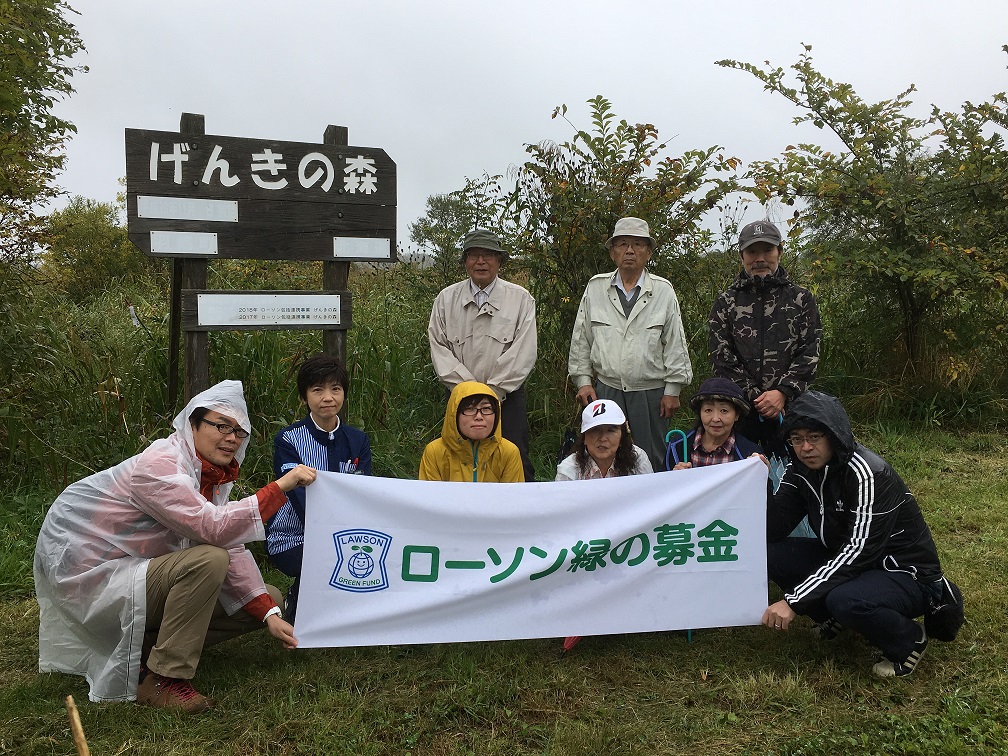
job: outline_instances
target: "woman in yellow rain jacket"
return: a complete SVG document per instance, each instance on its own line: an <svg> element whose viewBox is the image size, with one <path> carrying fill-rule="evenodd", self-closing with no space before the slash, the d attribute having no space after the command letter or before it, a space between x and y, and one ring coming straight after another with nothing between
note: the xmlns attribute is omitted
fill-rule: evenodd
<svg viewBox="0 0 1008 756"><path fill-rule="evenodd" d="M470 381L456 385L448 400L441 436L428 444L422 456L419 472L419 480L490 482L520 482L525 480L518 447L503 437L500 428L500 402L492 389L481 383Z"/></svg>

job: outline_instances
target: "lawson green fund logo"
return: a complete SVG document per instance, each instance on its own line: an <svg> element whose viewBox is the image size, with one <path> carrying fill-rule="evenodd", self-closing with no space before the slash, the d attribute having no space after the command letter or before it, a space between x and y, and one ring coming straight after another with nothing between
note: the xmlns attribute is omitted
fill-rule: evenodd
<svg viewBox="0 0 1008 756"><path fill-rule="evenodd" d="M385 564L385 560L392 538L387 534L378 531L366 529L353 529L334 532L333 537L336 553L336 565L329 583L336 588L352 592L371 592L385 589L389 586Z"/></svg>

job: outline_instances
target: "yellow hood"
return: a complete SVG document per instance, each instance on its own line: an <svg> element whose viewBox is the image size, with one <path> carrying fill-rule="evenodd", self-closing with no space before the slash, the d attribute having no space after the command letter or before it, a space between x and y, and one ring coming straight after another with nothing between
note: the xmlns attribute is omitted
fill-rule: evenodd
<svg viewBox="0 0 1008 756"><path fill-rule="evenodd" d="M442 438L445 444L454 450L461 451L471 455L471 442L460 434L457 424L458 407L464 398L476 395L486 395L495 406L495 417L492 435L485 440L494 440L499 443L502 438L500 423L501 405L493 390L484 384L473 381L467 381L456 385L452 391L447 404L442 430Z"/></svg>

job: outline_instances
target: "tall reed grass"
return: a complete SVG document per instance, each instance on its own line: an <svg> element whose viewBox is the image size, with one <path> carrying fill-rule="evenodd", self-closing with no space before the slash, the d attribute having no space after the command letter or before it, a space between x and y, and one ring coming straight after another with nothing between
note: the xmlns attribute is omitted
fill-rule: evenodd
<svg viewBox="0 0 1008 756"><path fill-rule="evenodd" d="M0 285L0 461L15 482L55 488L122 460L168 432L177 406L167 400L168 326L167 293L163 274L144 281L114 280L81 304L32 276L12 277L7 270ZM347 420L371 435L377 475L413 478L425 443L439 432L446 397L431 368L426 330L433 294L446 283L444 271L408 264L389 267L355 266L350 277L354 311L346 345L351 382ZM959 352L937 338L929 353L937 367L926 377L901 374L893 327L873 321L871 306L834 283L814 280L800 258L784 261L793 277L814 289L824 321L823 349L817 385L842 397L856 419L991 428L1003 427L1006 416L1004 361L980 340ZM210 333L211 380L242 379L255 430L243 477L249 486L259 486L271 476L271 436L303 414L293 379L302 359L322 349L321 333L313 331L232 331ZM527 385L533 460L540 478L552 477L561 433L578 415L566 374L567 338L540 338L539 359ZM678 292L695 375L694 387L709 374L706 325L713 297L730 283L737 271L737 258L732 252L715 252L677 261L674 267L656 272L670 277ZM317 289L321 280L320 264L219 261L211 267L209 287L239 289ZM676 421L684 427L691 421L684 409ZM506 272L511 279L526 280L520 270Z"/></svg>

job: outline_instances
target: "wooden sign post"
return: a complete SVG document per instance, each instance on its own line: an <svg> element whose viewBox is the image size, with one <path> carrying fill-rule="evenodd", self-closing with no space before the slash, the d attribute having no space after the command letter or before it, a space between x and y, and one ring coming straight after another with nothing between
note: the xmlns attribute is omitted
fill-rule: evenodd
<svg viewBox="0 0 1008 756"><path fill-rule="evenodd" d="M173 259L169 346L169 399L173 404L177 397L179 336L185 331L186 399L209 386L208 331L221 329L322 328L325 351L346 361L345 332L351 321L350 296L346 290L351 261L388 262L395 261L396 165L382 149L349 146L347 127L328 125L321 144L206 135L203 115L184 113L177 132L126 129L128 233L132 242L147 254ZM206 290L208 259L323 260L322 292L210 292Z"/></svg>

